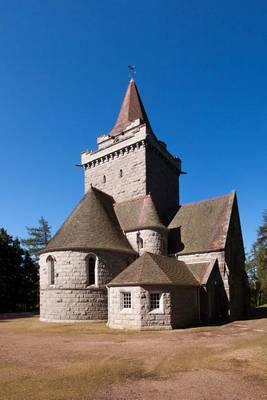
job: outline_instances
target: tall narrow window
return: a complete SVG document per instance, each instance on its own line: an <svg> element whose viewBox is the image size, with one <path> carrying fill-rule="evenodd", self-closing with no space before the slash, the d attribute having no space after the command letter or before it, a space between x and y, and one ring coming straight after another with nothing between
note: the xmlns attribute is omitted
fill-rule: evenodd
<svg viewBox="0 0 267 400"><path fill-rule="evenodd" d="M137 232L137 234L136 238L138 250L141 249L143 249L143 245L144 245L142 237L140 236L140 232Z"/></svg>
<svg viewBox="0 0 267 400"><path fill-rule="evenodd" d="M122 168L121 170L120 168L119 177L122 178L123 174Z"/></svg>
<svg viewBox="0 0 267 400"><path fill-rule="evenodd" d="M96 258L92 256L90 256L87 260L87 285L95 285L96 281L96 276L95 278L96 272Z"/></svg>
<svg viewBox="0 0 267 400"><path fill-rule="evenodd" d="M103 183L106 183L106 176L104 174L103 179Z"/></svg>
<svg viewBox="0 0 267 400"><path fill-rule="evenodd" d="M47 259L48 275L49 284L52 285L56 284L55 283L55 271L54 260L52 256L49 256Z"/></svg>

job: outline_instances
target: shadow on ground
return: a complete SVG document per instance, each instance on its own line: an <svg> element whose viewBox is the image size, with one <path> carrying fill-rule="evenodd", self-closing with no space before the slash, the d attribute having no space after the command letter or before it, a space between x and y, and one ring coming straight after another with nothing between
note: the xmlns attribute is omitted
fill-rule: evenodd
<svg viewBox="0 0 267 400"><path fill-rule="evenodd" d="M3 322L10 320L25 318L31 318L35 316L39 316L39 311L35 311L33 312L28 312L8 313L4 313L0 314L0 323ZM243 318L243 320L247 320L262 319L266 318L267 320L267 307L258 307L252 309L247 317ZM226 325L227 324L233 322L230 318L229 320L216 321L216 322L206 324L202 324L199 326L205 327ZM192 328L197 326L191 326L187 328Z"/></svg>
<svg viewBox="0 0 267 400"><path fill-rule="evenodd" d="M31 318L34 316L38 316L39 314L39 312L37 311L35 312L29 312L11 313L4 313L0 314L0 322L4 322L9 320L23 318Z"/></svg>
<svg viewBox="0 0 267 400"><path fill-rule="evenodd" d="M267 307L258 307L253 309L252 308L250 315L247 319L258 319L267 318Z"/></svg>

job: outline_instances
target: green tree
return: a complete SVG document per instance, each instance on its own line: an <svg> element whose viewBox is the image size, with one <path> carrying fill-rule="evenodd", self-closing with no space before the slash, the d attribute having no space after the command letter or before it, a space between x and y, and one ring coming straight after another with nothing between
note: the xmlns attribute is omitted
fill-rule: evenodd
<svg viewBox="0 0 267 400"><path fill-rule="evenodd" d="M38 257L38 252L44 248L47 244L51 238L51 228L46 220L42 217L38 220L39 226L37 227L26 227L28 234L29 237L26 239L22 239L21 242L23 246L25 246L35 261L37 261Z"/></svg>
<svg viewBox="0 0 267 400"><path fill-rule="evenodd" d="M38 275L38 271L28 252L22 249L18 239L13 239L4 229L0 229L0 312L4 312L25 311L35 309L38 303L38 296L39 290L38 286L39 280Z"/></svg>
<svg viewBox="0 0 267 400"><path fill-rule="evenodd" d="M260 297L260 286L257 271L257 267L252 256L248 254L246 261L245 266L248 278L250 293L250 305L255 306L259 305Z"/></svg>
<svg viewBox="0 0 267 400"><path fill-rule="evenodd" d="M267 302L267 209L263 214L263 223L259 227L257 231L257 238L255 242L252 247L251 253L248 260L248 274L252 282L254 279L254 287L257 293L258 300L257 298L256 304L262 304Z"/></svg>

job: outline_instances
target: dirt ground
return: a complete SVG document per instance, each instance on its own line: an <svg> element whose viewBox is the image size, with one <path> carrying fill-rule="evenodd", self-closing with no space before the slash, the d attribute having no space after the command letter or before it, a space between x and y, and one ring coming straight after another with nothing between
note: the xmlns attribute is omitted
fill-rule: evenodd
<svg viewBox="0 0 267 400"><path fill-rule="evenodd" d="M3 317L0 321L0 399L11 400L47 400L91 400L158 399L171 400L228 400L267 399L267 318L229 323L221 326L193 328L184 330L143 332L127 332L110 330L103 324L82 323L78 324L51 324L40 322L37 317L13 318Z"/></svg>

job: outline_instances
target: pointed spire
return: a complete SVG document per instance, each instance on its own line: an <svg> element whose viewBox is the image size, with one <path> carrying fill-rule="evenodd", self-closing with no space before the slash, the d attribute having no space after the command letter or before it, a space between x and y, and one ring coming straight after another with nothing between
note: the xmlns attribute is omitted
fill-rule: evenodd
<svg viewBox="0 0 267 400"><path fill-rule="evenodd" d="M115 136L121 133L129 124L137 119L141 119L141 123L146 123L149 128L151 128L148 118L141 99L136 85L133 79L131 79L125 94L117 120L115 125L109 134L112 136Z"/></svg>

